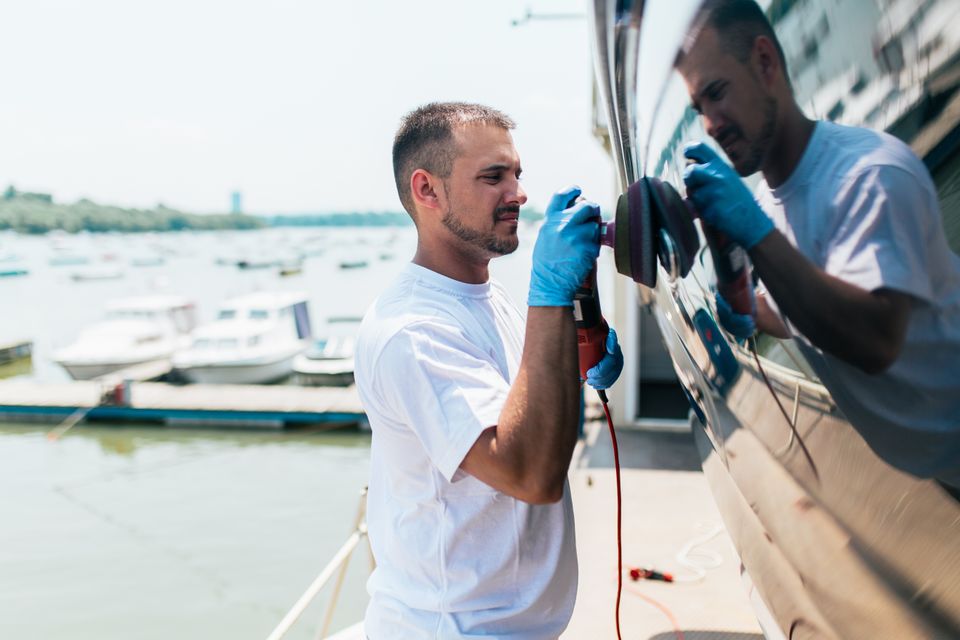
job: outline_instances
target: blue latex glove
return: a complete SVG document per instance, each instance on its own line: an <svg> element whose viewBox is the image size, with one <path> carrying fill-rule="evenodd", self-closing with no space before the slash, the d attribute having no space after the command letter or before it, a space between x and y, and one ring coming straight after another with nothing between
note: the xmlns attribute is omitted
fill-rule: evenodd
<svg viewBox="0 0 960 640"><path fill-rule="evenodd" d="M755 321L751 315L739 314L733 311L729 304L719 292L715 292L715 299L718 318L720 325L739 340L745 340L753 336L756 331Z"/></svg>
<svg viewBox="0 0 960 640"><path fill-rule="evenodd" d="M698 163L686 166L683 178L687 188L687 192L705 222L725 234L736 243L749 250L775 229L772 221L763 212L738 174L710 147L702 142L685 146L684 155Z"/></svg>
<svg viewBox="0 0 960 640"><path fill-rule="evenodd" d="M587 371L586 383L597 390L607 389L615 383L621 373L624 363L623 353L617 339L617 335L613 328L610 328L605 345L606 353L599 363Z"/></svg>
<svg viewBox="0 0 960 640"><path fill-rule="evenodd" d="M574 202L582 191L577 187L570 187L553 195L545 212L545 220L541 228L533 251L531 276L528 299L528 306L572 306L575 292L590 272L599 254L599 231L600 211L598 205L586 201Z"/></svg>

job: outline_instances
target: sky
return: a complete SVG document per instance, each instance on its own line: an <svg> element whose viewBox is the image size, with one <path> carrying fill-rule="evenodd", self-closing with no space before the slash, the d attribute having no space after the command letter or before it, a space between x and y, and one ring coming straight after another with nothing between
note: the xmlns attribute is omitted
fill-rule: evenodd
<svg viewBox="0 0 960 640"><path fill-rule="evenodd" d="M383 0L339 2L328 0L84 0L34 0L5 3L0 10L3 88L0 92L0 185L52 193L59 203L86 197L101 203L133 207L168 206L192 212L229 211L231 191L242 192L244 211L266 214L336 211L399 210L390 158L393 135L403 114L421 104L438 100L478 101L503 110L519 123L513 135L522 161L530 205L542 210L554 190L578 183L586 196L610 210L615 200L613 163L591 134L592 68L585 1L577 0L484 0ZM536 14L581 14L573 19L534 19L512 27L529 9Z"/></svg>

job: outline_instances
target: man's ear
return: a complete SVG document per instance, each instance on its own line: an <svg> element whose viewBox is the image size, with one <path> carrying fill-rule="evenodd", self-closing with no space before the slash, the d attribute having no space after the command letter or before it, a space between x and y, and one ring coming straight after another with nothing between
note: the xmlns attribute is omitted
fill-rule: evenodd
<svg viewBox="0 0 960 640"><path fill-rule="evenodd" d="M423 169L417 169L411 174L410 181L411 192L412 198L417 208L432 209L442 209L446 195L444 189L442 181L437 177Z"/></svg>
<svg viewBox="0 0 960 640"><path fill-rule="evenodd" d="M786 81L786 71L782 64L775 44L769 37L761 35L755 38L753 52L753 61L757 72L763 84L769 88L773 87L778 77L783 77Z"/></svg>

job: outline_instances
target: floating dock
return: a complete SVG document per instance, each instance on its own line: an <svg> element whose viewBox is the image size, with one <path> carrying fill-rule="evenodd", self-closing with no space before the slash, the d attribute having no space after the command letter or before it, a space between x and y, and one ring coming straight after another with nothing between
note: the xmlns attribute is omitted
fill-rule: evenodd
<svg viewBox="0 0 960 640"><path fill-rule="evenodd" d="M280 385L207 385L203 384L177 385L153 382L130 382L113 385L100 380L51 383L10 380L0 382L0 421L21 422L61 422L83 411L83 420L167 424L165 425L241 428L273 428L324 426L328 428L365 424L365 419L355 387L304 387Z"/></svg>

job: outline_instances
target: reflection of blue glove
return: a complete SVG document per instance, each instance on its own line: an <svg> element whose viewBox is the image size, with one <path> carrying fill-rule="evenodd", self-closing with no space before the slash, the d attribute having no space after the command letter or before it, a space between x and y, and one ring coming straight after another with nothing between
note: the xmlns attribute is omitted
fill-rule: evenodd
<svg viewBox="0 0 960 640"><path fill-rule="evenodd" d="M528 306L572 306L575 292L589 273L599 254L600 246L598 236L600 210L596 204L584 201L573 203L582 191L577 187L571 187L554 194L545 212L545 218L534 247L532 268L528 299Z"/></svg>
<svg viewBox="0 0 960 640"><path fill-rule="evenodd" d="M623 353L617 339L616 332L610 327L605 346L606 353L599 363L587 371L586 383L597 390L607 389L615 383L621 373L624 363Z"/></svg>
<svg viewBox="0 0 960 640"><path fill-rule="evenodd" d="M751 315L735 313L721 294L718 291L715 296L718 319L721 326L738 339L745 340L753 336L756 331L756 326L753 318Z"/></svg>
<svg viewBox="0 0 960 640"><path fill-rule="evenodd" d="M772 221L765 215L740 177L712 148L703 143L687 145L683 154L698 163L687 166L683 177L690 198L706 223L730 237L736 243L749 250L769 234L774 228Z"/></svg>

